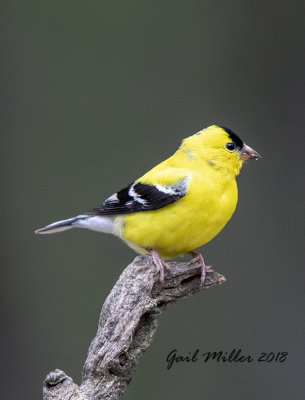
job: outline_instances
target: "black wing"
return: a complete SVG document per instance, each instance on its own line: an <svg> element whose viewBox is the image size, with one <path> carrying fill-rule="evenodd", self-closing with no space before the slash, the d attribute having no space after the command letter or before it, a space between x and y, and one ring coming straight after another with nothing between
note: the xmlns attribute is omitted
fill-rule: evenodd
<svg viewBox="0 0 305 400"><path fill-rule="evenodd" d="M185 196L187 189L187 184L188 176L172 185L162 186L164 185L158 185L154 186L140 183L133 183L108 198L99 206L95 208L92 213L96 215L104 215L127 214L142 211L147 211L159 209L176 201Z"/></svg>

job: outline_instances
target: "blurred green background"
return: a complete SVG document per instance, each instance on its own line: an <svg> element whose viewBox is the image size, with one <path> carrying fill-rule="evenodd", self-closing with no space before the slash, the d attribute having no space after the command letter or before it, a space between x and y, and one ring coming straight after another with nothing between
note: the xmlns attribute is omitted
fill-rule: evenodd
<svg viewBox="0 0 305 400"><path fill-rule="evenodd" d="M46 224L90 209L173 153L182 139L213 123L228 126L264 157L261 161L248 163L238 178L239 204L231 221L218 237L201 249L207 262L229 279L225 285L172 306L162 315L155 340L142 359L124 399L261 399L298 399L303 397L301 382L304 377L304 273L302 220L305 199L301 170L303 165L304 123L302 116L303 29L304 3L296 1L87 1L0 1L1 79L0 127L2 136L1 157L2 174L1 219L2 230L1 317L1 392L4 399L41 399L42 382L46 374L56 368L62 369L78 383L89 344L95 333L101 305L123 269L136 254L113 237L83 230L75 230L52 236L37 237L32 231ZM219 364L215 363L178 365L166 371L166 356L175 347L184 355L198 348L203 352L241 348L245 354L256 356L263 352L289 351L286 363Z"/></svg>

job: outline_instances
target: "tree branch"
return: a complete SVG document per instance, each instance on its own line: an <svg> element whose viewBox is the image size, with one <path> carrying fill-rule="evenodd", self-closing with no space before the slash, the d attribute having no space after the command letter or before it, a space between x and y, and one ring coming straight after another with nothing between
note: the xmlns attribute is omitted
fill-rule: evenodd
<svg viewBox="0 0 305 400"><path fill-rule="evenodd" d="M200 266L185 262L179 263L175 262L169 263L170 272L166 271L163 286L161 286L158 273L150 256L137 256L133 262L124 270L102 307L97 333L89 348L88 355L83 370L82 382L80 386L76 385L64 372L58 369L48 374L43 384L43 400L116 400L121 398L132 378L140 358L151 343L158 324L158 317L168 304L197 293L225 281L224 277L210 269L208 270L204 284L200 287Z"/></svg>

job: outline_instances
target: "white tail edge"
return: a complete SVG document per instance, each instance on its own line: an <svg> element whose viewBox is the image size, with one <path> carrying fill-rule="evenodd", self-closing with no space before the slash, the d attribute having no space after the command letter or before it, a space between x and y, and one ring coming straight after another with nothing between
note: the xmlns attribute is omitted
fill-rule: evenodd
<svg viewBox="0 0 305 400"><path fill-rule="evenodd" d="M113 218L108 216L96 216L80 215L73 218L68 219L55 222L35 231L36 234L50 234L59 232L67 230L75 227L82 228L107 233L113 233Z"/></svg>
<svg viewBox="0 0 305 400"><path fill-rule="evenodd" d="M74 227L74 223L80 220L81 219L88 218L88 216L82 215L76 217L64 220L62 220L55 222L35 231L36 234L50 234L59 232L64 231L70 229Z"/></svg>

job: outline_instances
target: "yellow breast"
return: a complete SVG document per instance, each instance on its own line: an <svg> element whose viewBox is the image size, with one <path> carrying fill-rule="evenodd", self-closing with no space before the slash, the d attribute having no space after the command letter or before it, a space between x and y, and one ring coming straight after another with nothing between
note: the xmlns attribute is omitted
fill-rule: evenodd
<svg viewBox="0 0 305 400"><path fill-rule="evenodd" d="M123 218L118 219L117 224L120 235L133 249L140 253L144 253L150 249L154 249L164 258L174 258L180 254L188 252L208 242L219 233L231 217L236 207L238 194L235 178L212 173L203 175L194 171L189 174L188 188L186 196L179 200L158 210L140 212L127 215Z"/></svg>

